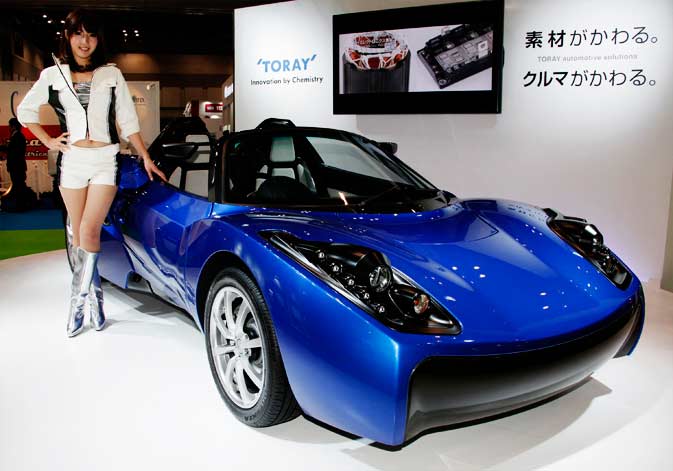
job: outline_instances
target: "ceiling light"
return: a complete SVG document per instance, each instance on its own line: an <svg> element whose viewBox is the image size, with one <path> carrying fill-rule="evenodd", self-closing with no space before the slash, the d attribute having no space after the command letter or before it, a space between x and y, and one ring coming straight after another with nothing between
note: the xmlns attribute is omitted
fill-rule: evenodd
<svg viewBox="0 0 673 471"><path fill-rule="evenodd" d="M53 23L52 22L52 20L50 19L46 22L49 24Z"/></svg>
<svg viewBox="0 0 673 471"><path fill-rule="evenodd" d="M47 18L49 17L45 14L43 14L43 18Z"/></svg>
<svg viewBox="0 0 673 471"><path fill-rule="evenodd" d="M123 33L127 33L126 29L123 29L122 31Z"/></svg>
<svg viewBox="0 0 673 471"><path fill-rule="evenodd" d="M137 35L138 31L139 30L134 30L134 34L135 32Z"/></svg>
<svg viewBox="0 0 673 471"><path fill-rule="evenodd" d="M61 25L62 24L65 24L65 20L60 20Z"/></svg>

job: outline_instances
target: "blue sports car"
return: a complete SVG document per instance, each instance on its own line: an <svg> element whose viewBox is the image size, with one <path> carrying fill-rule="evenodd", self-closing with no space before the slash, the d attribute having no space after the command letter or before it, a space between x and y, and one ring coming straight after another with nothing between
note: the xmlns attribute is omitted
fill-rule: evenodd
<svg viewBox="0 0 673 471"><path fill-rule="evenodd" d="M171 178L169 184L150 180L134 158L123 158L119 190L103 229L100 275L124 289L143 287L190 314L205 334L206 351L215 383L224 401L239 420L254 427L275 425L303 413L336 428L395 447L432 428L472 421L518 409L556 396L580 384L607 360L629 354L637 343L644 321L644 298L639 280L606 245L598 228L584 220L511 200L461 199L436 187L395 156L396 145L333 129L297 127L287 120L268 119L253 130L234 133L213 142L200 119L183 118L167 126L150 148L151 155Z"/></svg>

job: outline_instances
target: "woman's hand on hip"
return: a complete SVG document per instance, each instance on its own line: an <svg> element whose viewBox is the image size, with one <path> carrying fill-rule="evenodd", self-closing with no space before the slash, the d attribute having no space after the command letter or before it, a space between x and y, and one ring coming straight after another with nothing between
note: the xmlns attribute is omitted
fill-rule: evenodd
<svg viewBox="0 0 673 471"><path fill-rule="evenodd" d="M65 152L69 150L68 139L69 133L65 132L60 135L61 136L49 138L45 143L46 147L47 147L51 150L58 150L61 152Z"/></svg>

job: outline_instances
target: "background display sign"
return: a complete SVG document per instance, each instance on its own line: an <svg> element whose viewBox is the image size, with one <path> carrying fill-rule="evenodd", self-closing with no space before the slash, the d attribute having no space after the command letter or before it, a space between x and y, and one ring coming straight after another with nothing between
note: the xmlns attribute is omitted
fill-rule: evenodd
<svg viewBox="0 0 673 471"><path fill-rule="evenodd" d="M223 104L221 103L206 103L205 106L205 112L208 113L221 113L223 110Z"/></svg>
<svg viewBox="0 0 673 471"><path fill-rule="evenodd" d="M531 26L522 39L521 46L531 61L530 69L526 71L522 81L524 88L614 88L655 86L657 82L657 65L648 63L648 55L660 47L658 33L645 25L617 25L601 23L590 26L579 25L550 28Z"/></svg>
<svg viewBox="0 0 673 471"><path fill-rule="evenodd" d="M285 87L309 84L322 84L325 79L323 75L317 75L312 72L316 68L314 63L319 55L314 53L290 57L273 58L261 57L257 60L256 76L250 80L250 85L260 87L277 86L281 86Z"/></svg>
<svg viewBox="0 0 673 471"><path fill-rule="evenodd" d="M42 144L42 142L33 135L28 128L23 128L22 132L26 140L26 151L25 155L27 160L42 160L47 159L48 148ZM10 136L10 130L9 126L5 125L0 127L0 141L4 146L8 143ZM52 124L50 125L43 125L43 127L51 136L56 136L61 134L60 126Z"/></svg>

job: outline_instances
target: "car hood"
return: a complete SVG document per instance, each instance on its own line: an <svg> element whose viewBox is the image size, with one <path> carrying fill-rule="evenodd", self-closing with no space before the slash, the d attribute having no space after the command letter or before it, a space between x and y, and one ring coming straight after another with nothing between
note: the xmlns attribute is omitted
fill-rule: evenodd
<svg viewBox="0 0 673 471"><path fill-rule="evenodd" d="M625 303L637 288L637 278L626 291L617 288L589 262L584 259L549 229L546 222L548 217L541 209L520 203L498 200L455 200L445 208L421 213L389 214L359 214L300 212L273 212L258 210L238 217L244 218L246 231L256 232L273 229L287 231L302 239L348 243L370 247L384 253L389 259L393 267L403 272L454 315L462 325L461 342L520 343L522 347L534 345L536 341L575 333L603 320Z"/></svg>

